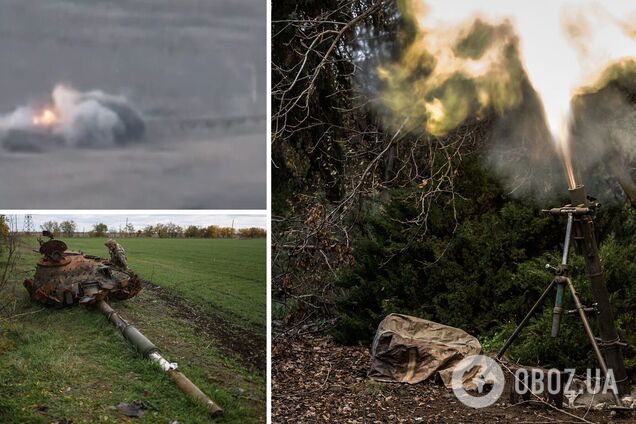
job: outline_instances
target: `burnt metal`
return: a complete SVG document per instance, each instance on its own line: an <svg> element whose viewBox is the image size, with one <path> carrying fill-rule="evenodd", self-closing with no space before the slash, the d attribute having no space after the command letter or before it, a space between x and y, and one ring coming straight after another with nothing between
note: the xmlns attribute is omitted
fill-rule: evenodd
<svg viewBox="0 0 636 424"><path fill-rule="evenodd" d="M54 237L50 230L43 230L42 232L42 236L45 237L49 238L50 240L54 239ZM40 239L37 240L41 241Z"/></svg>
<svg viewBox="0 0 636 424"><path fill-rule="evenodd" d="M51 239L51 240L45 242L40 245L39 252L51 261L58 262L64 257L64 253L67 249L67 245L63 241Z"/></svg>
<svg viewBox="0 0 636 424"><path fill-rule="evenodd" d="M66 252L66 244L59 240L50 240L40 245L40 252L43 256L38 259L33 279L26 279L23 284L30 294L31 298L49 307L60 307L72 306L79 303L86 305L95 303L100 300L109 299L123 300L137 295L141 289L141 282L134 272L112 268L107 260L88 256L80 253Z"/></svg>
<svg viewBox="0 0 636 424"><path fill-rule="evenodd" d="M601 269L600 260L593 227L593 215L600 205L586 196L583 186L570 190L572 204L564 207L546 210L553 215L564 215L568 217L561 264L557 267L546 266L554 271L554 278L496 355L500 360L534 313L543 302L553 287L557 287L551 335L557 338L559 331L562 315L566 312L563 308L564 289L568 289L575 303L578 314L605 377L607 377L610 368L612 369L617 385L618 393L613 393L616 406L622 407L619 395L628 392L629 387L623 359L621 345L615 326L609 302L609 297ZM581 302L569 277L568 261L571 239L577 243L585 258L587 275L590 280L595 303L593 308L585 307ZM586 313L592 311L597 313L601 339L598 343L589 323Z"/></svg>
<svg viewBox="0 0 636 424"><path fill-rule="evenodd" d="M48 307L60 308L79 304L96 306L117 328L125 338L146 358L157 363L185 394L191 397L207 409L212 416L220 416L224 411L183 374L176 370L178 364L169 362L159 353L159 349L135 327L122 318L106 303L107 299L123 300L137 295L141 290L141 282L134 272L113 267L109 261L98 257L76 252L68 252L66 244L58 239L40 243L39 251L42 255L37 262L35 274L32 279L26 279L23 284L32 298Z"/></svg>

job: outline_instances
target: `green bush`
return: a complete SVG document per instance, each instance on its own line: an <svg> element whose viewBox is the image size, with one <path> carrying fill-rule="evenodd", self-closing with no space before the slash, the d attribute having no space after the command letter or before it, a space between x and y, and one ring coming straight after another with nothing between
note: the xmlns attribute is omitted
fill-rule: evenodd
<svg viewBox="0 0 636 424"><path fill-rule="evenodd" d="M10 230L4 215L0 215L0 254L2 254L5 242L9 236L10 232Z"/></svg>
<svg viewBox="0 0 636 424"><path fill-rule="evenodd" d="M539 207L529 201L506 196L501 186L484 172L476 161L464 161L456 181L456 189L465 199L456 196L457 226L453 217L449 197L439 197L429 213L426 231L406 223L414 219L421 210L406 200L410 190L394 191L389 202L365 216L360 231L363 235L356 248L356 264L339 278L338 321L333 335L342 343L369 343L379 322L390 312L406 313L461 328L487 341L486 348L497 349L552 280L552 273L544 268L546 263L559 264L566 222L542 214ZM626 206L604 209L596 220L605 275L622 338L633 346L636 342L636 273L635 214L633 208ZM555 340L550 337L553 302L552 295L508 353L523 363L551 366L588 366L593 357L578 317L569 315L563 318L561 336ZM585 276L583 259L574 253L571 257L572 276L583 304L592 305L591 291ZM636 360L633 349L627 349L628 364L634 368ZM572 308L570 296L566 295L566 308ZM554 199L555 206L567 199Z"/></svg>

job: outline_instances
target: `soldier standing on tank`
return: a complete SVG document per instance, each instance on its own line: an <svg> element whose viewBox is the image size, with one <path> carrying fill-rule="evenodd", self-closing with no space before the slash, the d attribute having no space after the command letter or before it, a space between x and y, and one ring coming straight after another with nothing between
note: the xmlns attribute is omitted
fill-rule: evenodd
<svg viewBox="0 0 636 424"><path fill-rule="evenodd" d="M122 246L113 239L109 239L105 244L109 251L110 255L110 261L113 266L122 270L128 270L127 260L126 256L125 251Z"/></svg>

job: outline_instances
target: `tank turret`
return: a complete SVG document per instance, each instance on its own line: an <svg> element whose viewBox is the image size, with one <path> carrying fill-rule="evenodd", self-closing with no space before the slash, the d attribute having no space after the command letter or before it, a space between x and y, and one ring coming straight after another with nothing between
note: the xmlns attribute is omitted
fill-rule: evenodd
<svg viewBox="0 0 636 424"><path fill-rule="evenodd" d="M69 252L65 243L60 240L52 239L41 243L39 252L42 256L37 261L34 278L24 280L24 285L33 299L49 307L55 307L59 308L79 304L90 305L102 300L114 299L121 300L130 298L137 295L141 289L141 282L134 272L115 267L108 260L78 252Z"/></svg>

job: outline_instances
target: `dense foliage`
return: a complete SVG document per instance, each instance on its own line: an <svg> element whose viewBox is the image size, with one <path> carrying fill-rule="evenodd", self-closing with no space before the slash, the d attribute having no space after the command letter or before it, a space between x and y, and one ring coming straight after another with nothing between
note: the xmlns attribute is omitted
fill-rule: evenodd
<svg viewBox="0 0 636 424"><path fill-rule="evenodd" d="M551 272L545 269L545 263L558 264L563 240L565 223L544 214L530 202L506 196L497 182L490 177L476 159L464 161L456 180L456 191L467 196L456 200L457 227L448 202L443 199L436 203L429 216L427 233L422 236L422 229L405 224L420 212L411 204L403 202L404 193L395 192L391 200L369 214L365 220L355 254L355 267L343 273L338 283L341 290L338 305L339 320L335 333L340 341L369 343L377 325L383 317L392 312L406 313L462 328L481 338L487 348L496 348L502 343L540 295L552 278ZM634 346L636 339L636 266L632 260L636 255L636 214L632 207L613 207L602 211L597 218L597 227L607 282L624 340ZM593 358L577 316L566 316L560 339L552 340L550 334L553 300L551 296L543 309L510 352L525 363L561 365L582 365ZM593 303L581 256L572 257L574 280L583 302L589 305ZM631 365L636 365L635 351L629 350Z"/></svg>
<svg viewBox="0 0 636 424"><path fill-rule="evenodd" d="M235 229L234 227L225 227L216 225L202 226L190 225L185 228L171 222L145 226L143 229L136 229L132 223L127 222L125 226L117 230L108 228L107 224L100 223L93 225L93 229L87 233L92 237L116 237L120 238L129 237L140 237L179 238L241 238L246 239L261 238L265 238L267 235L266 229L258 227L251 227ZM73 221L63 221L59 223L52 220L44 223L40 226L42 230L48 231L54 236L74 237L77 230L77 224ZM2 221L0 216L0 239L2 236Z"/></svg>

